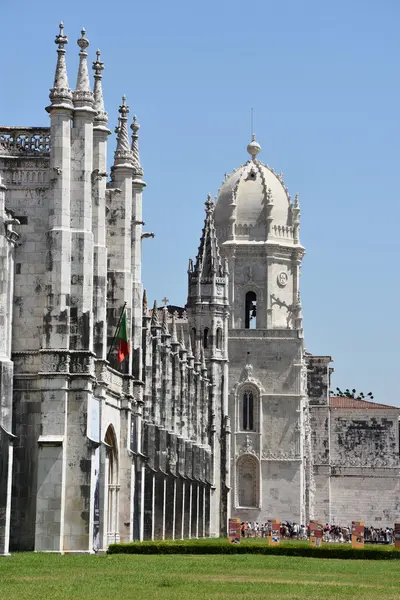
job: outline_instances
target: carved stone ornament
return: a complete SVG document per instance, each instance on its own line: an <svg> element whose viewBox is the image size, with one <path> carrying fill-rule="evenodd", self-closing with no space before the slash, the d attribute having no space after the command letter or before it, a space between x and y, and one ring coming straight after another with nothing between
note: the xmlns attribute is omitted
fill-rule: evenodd
<svg viewBox="0 0 400 600"><path fill-rule="evenodd" d="M244 442L240 448L239 451L239 455L248 454L256 455L256 452L254 448L253 442L249 435L247 435Z"/></svg>
<svg viewBox="0 0 400 600"><path fill-rule="evenodd" d="M279 450L274 452L267 450L262 453L262 460L277 461L300 461L302 457L294 452L284 452Z"/></svg>
<svg viewBox="0 0 400 600"><path fill-rule="evenodd" d="M265 390L260 380L254 377L253 376L253 367L250 363L246 363L243 369L239 380L234 386L231 393L237 394L239 387L243 384L247 382L252 383L258 389L260 394L265 394Z"/></svg>
<svg viewBox="0 0 400 600"><path fill-rule="evenodd" d="M285 287L287 284L288 280L288 276L286 272L283 271L279 273L277 277L277 282L280 287Z"/></svg>

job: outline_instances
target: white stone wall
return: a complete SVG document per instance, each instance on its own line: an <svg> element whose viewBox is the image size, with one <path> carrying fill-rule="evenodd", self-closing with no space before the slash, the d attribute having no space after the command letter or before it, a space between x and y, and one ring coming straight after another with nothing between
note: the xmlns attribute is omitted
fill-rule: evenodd
<svg viewBox="0 0 400 600"><path fill-rule="evenodd" d="M343 525L350 525L352 520L363 520L366 525L371 525L375 527L393 527L393 523L400 520L400 475L399 470L369 469L361 470L355 468L352 475L348 470L341 476L332 476L330 484L331 492L331 522Z"/></svg>

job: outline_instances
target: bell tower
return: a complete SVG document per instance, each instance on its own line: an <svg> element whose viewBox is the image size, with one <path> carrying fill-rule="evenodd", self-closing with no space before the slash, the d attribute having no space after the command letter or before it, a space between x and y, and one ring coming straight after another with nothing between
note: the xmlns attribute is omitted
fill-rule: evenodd
<svg viewBox="0 0 400 600"><path fill-rule="evenodd" d="M305 427L308 417L304 373L302 309L299 288L300 267L304 252L299 240L300 211L298 195L293 201L283 181L283 176L258 160L261 148L254 135L247 148L250 157L247 163L226 176L219 191L214 216L221 258L228 263L230 314L228 336L229 376L229 412L232 431L231 456L231 502L232 516L245 520L263 522L272 517L300 522L305 518Z"/></svg>

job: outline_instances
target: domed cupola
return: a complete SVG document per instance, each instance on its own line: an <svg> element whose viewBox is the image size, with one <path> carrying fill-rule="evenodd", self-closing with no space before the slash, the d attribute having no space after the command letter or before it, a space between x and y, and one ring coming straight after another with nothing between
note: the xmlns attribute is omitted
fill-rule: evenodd
<svg viewBox="0 0 400 600"><path fill-rule="evenodd" d="M299 212L298 199L293 203L283 180L282 174L276 174L274 170L256 159L262 148L253 135L252 140L247 147L250 158L247 163L226 176L218 193L215 211L215 224L218 238L220 245L230 239L239 242L261 242L271 241L288 245L299 245Z"/></svg>

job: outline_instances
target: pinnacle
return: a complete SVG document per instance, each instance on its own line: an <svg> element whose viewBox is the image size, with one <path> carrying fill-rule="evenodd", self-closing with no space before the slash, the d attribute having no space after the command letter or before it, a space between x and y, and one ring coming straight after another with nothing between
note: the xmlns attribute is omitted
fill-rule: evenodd
<svg viewBox="0 0 400 600"><path fill-rule="evenodd" d="M59 26L59 33L54 40L58 47L57 52L58 56L54 79L53 88L51 88L50 93L51 106L64 106L72 107L72 90L69 89L68 84L68 80L65 57L65 47L68 43L68 39L64 32L64 26L62 21Z"/></svg>
<svg viewBox="0 0 400 600"><path fill-rule="evenodd" d="M158 312L157 302L155 299L152 312L151 327L160 327L159 317Z"/></svg>
<svg viewBox="0 0 400 600"><path fill-rule="evenodd" d="M162 325L162 334L165 335L169 336L170 335L169 331L168 322L168 310L166 306L163 308Z"/></svg>
<svg viewBox="0 0 400 600"><path fill-rule="evenodd" d="M176 322L176 317L175 312L172 317L172 343L178 343L177 335Z"/></svg>
<svg viewBox="0 0 400 600"><path fill-rule="evenodd" d="M180 331L179 341L182 350L186 350L184 334L183 326L181 326Z"/></svg>
<svg viewBox="0 0 400 600"><path fill-rule="evenodd" d="M127 116L130 110L126 100L126 96L122 95L122 104L119 107L119 123L116 130L117 136L117 145L115 153L115 157L114 166L118 166L118 164L127 165L132 162L132 153L129 144L127 122Z"/></svg>

